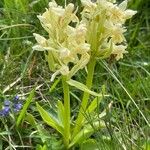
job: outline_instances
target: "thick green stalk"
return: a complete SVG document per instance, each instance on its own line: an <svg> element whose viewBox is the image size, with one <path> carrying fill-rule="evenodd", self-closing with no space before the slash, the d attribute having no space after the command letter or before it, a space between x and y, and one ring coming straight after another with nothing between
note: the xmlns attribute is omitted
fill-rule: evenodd
<svg viewBox="0 0 150 150"><path fill-rule="evenodd" d="M84 115L83 115L87 107L90 94L86 92L84 92L80 108L78 116L76 122L75 127L73 133L73 137L80 131L82 124L83 118L84 120ZM96 60L93 56L93 59L92 57L88 65L88 74L86 80L86 85L90 90L92 86L93 77L94 75L95 63L96 65Z"/></svg>
<svg viewBox="0 0 150 150"><path fill-rule="evenodd" d="M64 114L65 112L64 116L65 114L64 119L65 117L64 124L64 140L66 147L66 149L69 145L70 135L70 97L69 90L69 86L66 81L67 79L66 75L65 77L64 75L62 78L63 91L64 95Z"/></svg>

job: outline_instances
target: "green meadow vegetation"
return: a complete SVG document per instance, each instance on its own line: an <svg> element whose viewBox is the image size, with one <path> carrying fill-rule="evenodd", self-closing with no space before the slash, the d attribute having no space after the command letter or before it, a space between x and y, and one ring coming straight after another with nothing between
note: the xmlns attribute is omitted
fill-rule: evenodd
<svg viewBox="0 0 150 150"><path fill-rule="evenodd" d="M45 116L49 113L56 117L57 105L63 104L57 101L63 99L63 94L68 90L65 83L62 85L67 89L63 91L61 80L60 76L56 76L54 83L50 81L52 73L48 67L48 63L43 52L34 51L32 48L36 43L33 33L37 33L46 37L46 33L36 15L43 14L48 6L49 0L0 0L0 111L3 107L5 100L10 100L12 108L10 115L5 117L0 117L0 150L28 150L32 149L41 150L62 150L69 149L64 146L64 139L62 139L60 134L56 132L52 125L47 123L42 115ZM82 136L77 137L78 143L69 148L75 150L150 150L150 0L130 0L128 4L128 8L138 11L135 15L125 23L127 30L125 34L128 45L127 52L122 60L116 61L113 57L108 59L98 60L95 68L92 91L89 91L84 87L78 84L86 82L86 73L85 69L78 71L72 79L78 81L78 83L69 82L70 86L71 108L70 112L71 116L70 120L74 120L77 117L81 102L80 98L83 91L88 91L91 95L89 100L93 100L95 95L101 91L107 95L99 101L94 101L99 105L93 104L91 110L95 109L94 115L103 120L105 127L97 128L93 125L93 115L85 113L84 115L90 128L90 132L88 132L86 141ZM74 3L77 8L79 13L82 9L81 0L67 0L67 3ZM17 112L15 112L16 106L14 99L19 95L19 101L17 104L22 104L21 108L17 105ZM65 0L55 0L60 5L65 6ZM63 118L63 107L59 113ZM70 124L71 131L74 124ZM80 13L76 14L80 17Z"/></svg>

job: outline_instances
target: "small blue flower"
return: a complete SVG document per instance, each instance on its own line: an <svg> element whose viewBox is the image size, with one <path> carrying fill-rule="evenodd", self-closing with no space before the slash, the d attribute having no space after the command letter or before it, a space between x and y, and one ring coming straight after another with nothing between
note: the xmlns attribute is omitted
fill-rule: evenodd
<svg viewBox="0 0 150 150"><path fill-rule="evenodd" d="M10 107L7 106L3 108L3 113L8 114L10 110Z"/></svg>
<svg viewBox="0 0 150 150"><path fill-rule="evenodd" d="M19 102L19 97L17 94L13 99L13 101L5 100L3 104L2 109L0 111L0 117L5 117L9 115L11 111L12 109L14 113L15 113L19 112L22 108L22 105L20 101Z"/></svg>
<svg viewBox="0 0 150 150"><path fill-rule="evenodd" d="M0 111L0 116L2 116L3 117L8 115L10 111L10 107L6 106Z"/></svg>
<svg viewBox="0 0 150 150"><path fill-rule="evenodd" d="M10 101L9 100L5 100L4 102L4 106L9 106L10 105Z"/></svg>
<svg viewBox="0 0 150 150"><path fill-rule="evenodd" d="M0 116L4 117L3 110L0 110Z"/></svg>
<svg viewBox="0 0 150 150"><path fill-rule="evenodd" d="M14 97L14 101L18 101L19 100L19 96L17 95Z"/></svg>
<svg viewBox="0 0 150 150"><path fill-rule="evenodd" d="M14 104L14 111L17 112L21 110L22 106L22 104L20 103L16 103L18 104Z"/></svg>

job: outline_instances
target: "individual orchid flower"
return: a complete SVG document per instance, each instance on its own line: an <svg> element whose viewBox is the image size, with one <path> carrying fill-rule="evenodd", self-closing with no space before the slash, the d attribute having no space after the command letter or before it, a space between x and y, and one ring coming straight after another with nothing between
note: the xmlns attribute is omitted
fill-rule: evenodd
<svg viewBox="0 0 150 150"><path fill-rule="evenodd" d="M68 4L64 9L62 6L58 6L55 1L53 1L49 3L49 9L46 9L46 13L45 11L42 15L38 15L38 17L44 29L48 32L50 37L56 40L56 42L63 42L61 41L65 40L65 33L64 35L65 29L71 21L74 22L78 22L78 19L76 15L75 14L74 9L74 5L72 3Z"/></svg>
<svg viewBox="0 0 150 150"><path fill-rule="evenodd" d="M127 31L126 30L121 24L117 24L115 25L111 22L106 20L104 26L106 28L105 31L107 33L103 33L106 34L106 37L111 37L113 42L116 43L120 43L126 41L124 36L123 33Z"/></svg>
<svg viewBox="0 0 150 150"><path fill-rule="evenodd" d="M95 8L97 7L96 3L95 3L90 0L82 0L82 4L84 7L84 11L87 12L91 12L89 13L94 12Z"/></svg>
<svg viewBox="0 0 150 150"><path fill-rule="evenodd" d="M34 51L35 50L42 51L46 50L43 48L49 46L47 44L47 40L42 36L38 34L35 33L33 34L35 38L38 43L37 45L33 46Z"/></svg>
<svg viewBox="0 0 150 150"><path fill-rule="evenodd" d="M123 23L121 24L125 23L126 20L131 18L131 17L137 13L137 11L129 10L131 9L126 9L127 7L127 3L128 1L126 0L122 2L122 3L117 6L116 4L111 7L109 7L109 11L107 13L107 17L109 17L112 22L115 23Z"/></svg>
<svg viewBox="0 0 150 150"><path fill-rule="evenodd" d="M61 67L61 68L56 71L56 72L52 74L50 82L51 80L51 82L54 81L55 77L60 74L64 75L68 75L69 73L69 67L64 65L62 66Z"/></svg>
<svg viewBox="0 0 150 150"><path fill-rule="evenodd" d="M106 58L110 57L111 54L113 50L113 44L112 40L107 41L109 40L104 40L103 42L99 47L96 55L97 57L103 59L101 58Z"/></svg>
<svg viewBox="0 0 150 150"><path fill-rule="evenodd" d="M128 47L127 46L121 45L114 45L113 48L112 54L116 55L116 57L115 57L117 61L122 58L123 58L123 54L128 53L128 51L124 50Z"/></svg>

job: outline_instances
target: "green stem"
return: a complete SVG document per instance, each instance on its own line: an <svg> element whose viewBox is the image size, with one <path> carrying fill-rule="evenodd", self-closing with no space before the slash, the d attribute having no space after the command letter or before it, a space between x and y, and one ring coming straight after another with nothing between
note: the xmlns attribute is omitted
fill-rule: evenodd
<svg viewBox="0 0 150 150"><path fill-rule="evenodd" d="M90 94L86 92L84 92L80 108L79 113L77 118L75 127L73 133L73 137L80 131L82 124L83 118L84 120L84 115L83 115L87 107L88 103L88 101ZM95 63L96 65L96 60L93 56L93 59L92 57L88 65L88 74L86 80L86 85L90 90L92 86L93 77L94 75Z"/></svg>
<svg viewBox="0 0 150 150"><path fill-rule="evenodd" d="M63 115L65 115L64 119L65 117L64 124L64 139L66 147L70 146L69 145L70 135L70 97L69 90L69 86L66 81L67 81L67 77L65 76L63 76L62 79L63 90L64 96L64 108L65 114Z"/></svg>

